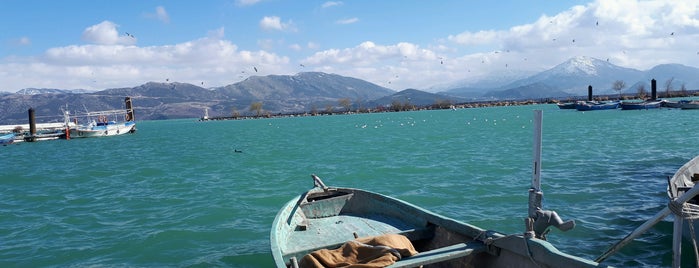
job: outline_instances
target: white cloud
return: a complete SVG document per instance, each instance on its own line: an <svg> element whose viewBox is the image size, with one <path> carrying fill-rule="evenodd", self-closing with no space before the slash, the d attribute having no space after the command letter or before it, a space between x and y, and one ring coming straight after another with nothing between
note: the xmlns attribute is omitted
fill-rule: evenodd
<svg viewBox="0 0 699 268"><path fill-rule="evenodd" d="M208 86L225 85L236 82L251 74L252 66L259 68L257 75L278 74L292 74L297 71L299 62L304 65L304 71L324 71L355 77L398 90L408 88L424 89L434 85L457 80L474 80L489 74L501 74L518 71L542 71L575 56L588 56L610 61L616 65L644 70L661 63L678 63L696 67L699 56L696 42L699 38L699 13L696 2L663 0L651 1L623 0L597 0L559 13L542 15L525 24L513 25L507 29L481 29L458 32L443 36L435 36L432 43L403 42L382 44L372 40L361 40L349 45L328 47L329 41L309 41L314 37L302 36L286 44L278 39L269 39L265 36L254 38L261 51L240 50L238 46L225 38L223 27L209 31L204 38L174 44L140 47L136 45L136 39L118 32L119 26L107 20L84 29L83 38L88 44L49 48L42 56L28 57L6 57L0 60L0 79L3 83L1 90L16 90L29 87L88 88L102 89L119 86L132 86L149 81L163 81L166 77L173 81L199 83L204 80ZM259 21L259 28L270 31L295 31L293 22L275 16L268 16ZM273 49L287 49L291 56L276 54ZM336 6L342 2L325 2L324 7ZM259 1L245 1L253 5ZM32 43L27 37L25 44Z"/></svg>
<svg viewBox="0 0 699 268"><path fill-rule="evenodd" d="M276 16L265 16L260 22L259 24L262 29L267 30L291 31L296 31L291 21L289 21L285 23L281 22L281 18Z"/></svg>
<svg viewBox="0 0 699 268"><path fill-rule="evenodd" d="M90 43L106 45L121 44L135 44L136 40L133 36L119 35L119 32L117 30L118 25L117 25L112 22L108 21L104 21L100 23L89 27L85 29L82 35L82 39Z"/></svg>
<svg viewBox="0 0 699 268"><path fill-rule="evenodd" d="M202 82L210 86L219 86L231 84L244 79L250 75L253 66L259 69L259 75L288 73L284 66L289 66L289 58L265 51L257 51L239 50L237 46L229 41L220 39L223 33L223 27L209 32L209 37L171 45L139 47L131 45L109 44L97 44L75 45L48 49L41 57L25 58L15 58L11 61L7 60L0 62L0 78L3 82L3 90L18 90L22 88L32 87L101 89L128 86L134 86L151 81L176 81L198 85Z"/></svg>
<svg viewBox="0 0 699 268"><path fill-rule="evenodd" d="M338 6L343 4L343 2L339 1L326 1L328 2L324 2L321 6L323 8L327 8L335 6Z"/></svg>
<svg viewBox="0 0 699 268"><path fill-rule="evenodd" d="M164 7L160 6L159 6L157 7L156 8L156 17L161 21L165 23L169 23L170 21L169 15L168 14Z"/></svg>
<svg viewBox="0 0 699 268"><path fill-rule="evenodd" d="M254 5L262 1L263 0L236 0L236 4L240 6L247 6Z"/></svg>
<svg viewBox="0 0 699 268"><path fill-rule="evenodd" d="M355 17L352 18L344 19L336 21L337 24L351 24L355 23L359 21L359 19Z"/></svg>

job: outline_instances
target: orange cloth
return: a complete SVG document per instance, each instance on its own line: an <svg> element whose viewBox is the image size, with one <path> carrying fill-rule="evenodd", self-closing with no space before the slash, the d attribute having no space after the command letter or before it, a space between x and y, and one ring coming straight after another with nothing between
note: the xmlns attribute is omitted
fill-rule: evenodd
<svg viewBox="0 0 699 268"><path fill-rule="evenodd" d="M299 266L303 268L344 267L360 268L369 267L384 267L392 264L404 257L415 255L417 252L408 238L402 235L394 234L387 234L385 235L362 238L347 242L337 249L330 250L326 249L318 250L304 256L299 263ZM396 254L400 254L400 259Z"/></svg>

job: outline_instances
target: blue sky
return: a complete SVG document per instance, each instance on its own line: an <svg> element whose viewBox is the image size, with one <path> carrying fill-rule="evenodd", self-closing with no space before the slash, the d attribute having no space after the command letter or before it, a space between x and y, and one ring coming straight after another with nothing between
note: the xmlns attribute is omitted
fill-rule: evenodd
<svg viewBox="0 0 699 268"><path fill-rule="evenodd" d="M290 75L306 71L321 71L360 78L395 90L408 88L429 89L460 81L476 80L499 74L543 71L572 57L587 56L603 59L624 67L646 69L661 63L678 63L696 67L699 59L699 28L698 1L640 1L630 0L564 1L329 1L234 0L190 1L62 1L4 0L0 5L0 90L13 92L23 88L99 89L136 86L151 81L177 81L212 87L235 83L253 75Z"/></svg>

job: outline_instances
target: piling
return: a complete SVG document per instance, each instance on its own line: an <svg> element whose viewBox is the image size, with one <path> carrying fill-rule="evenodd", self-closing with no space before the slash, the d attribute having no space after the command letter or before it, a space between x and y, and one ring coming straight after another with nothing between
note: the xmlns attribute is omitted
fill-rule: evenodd
<svg viewBox="0 0 699 268"><path fill-rule="evenodd" d="M131 97L127 97L125 98L126 116L125 121L135 121L134 112L133 108L132 103Z"/></svg>
<svg viewBox="0 0 699 268"><path fill-rule="evenodd" d="M588 101L592 101L593 94L592 93L592 87L590 84L588 87Z"/></svg>
<svg viewBox="0 0 699 268"><path fill-rule="evenodd" d="M651 81L651 100L656 100L657 96L657 88L656 81L657 80L653 79Z"/></svg>
<svg viewBox="0 0 699 268"><path fill-rule="evenodd" d="M36 127L35 114L35 110L32 108L31 107L28 111L29 123L30 131L30 135L27 137L25 137L25 141L29 142L33 142L36 141Z"/></svg>

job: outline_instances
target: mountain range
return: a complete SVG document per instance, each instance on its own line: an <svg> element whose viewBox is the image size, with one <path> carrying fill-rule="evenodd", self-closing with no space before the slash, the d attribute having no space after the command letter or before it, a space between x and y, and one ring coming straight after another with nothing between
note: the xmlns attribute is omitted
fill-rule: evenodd
<svg viewBox="0 0 699 268"><path fill-rule="evenodd" d="M424 106L445 102L452 103L486 100L515 100L549 98L566 98L572 96L586 96L588 84L593 87L594 94L616 94L612 87L614 81L621 80L627 85L621 92L634 94L642 84L649 92L651 78L658 81L658 91L686 89L699 89L699 69L678 64L662 64L645 71L617 66L602 60L583 56L570 59L548 70L536 74L510 71L506 73L496 74L475 81L465 80L452 84L436 93L413 89L397 92L360 79L319 72L307 72L289 75L252 76L240 82L222 87L206 88L191 84L174 82L163 83L151 82L133 87L107 89L93 92L78 90L26 88L14 93L0 93L0 124L12 124L27 123L27 109L34 108L37 115L45 116L47 121L62 122L61 109L67 106L70 111L94 111L122 109L125 96L132 97L138 120L150 120L201 117L207 109L210 116L229 116L233 114L252 114L251 103L260 102L265 113L291 113L315 110L341 109L340 100L349 100L354 108L373 108L379 106L389 106L396 103Z"/></svg>

